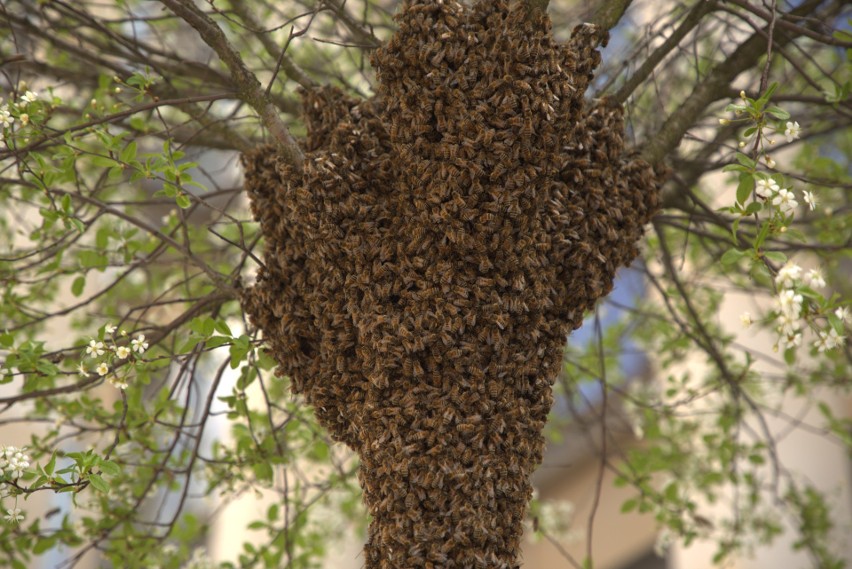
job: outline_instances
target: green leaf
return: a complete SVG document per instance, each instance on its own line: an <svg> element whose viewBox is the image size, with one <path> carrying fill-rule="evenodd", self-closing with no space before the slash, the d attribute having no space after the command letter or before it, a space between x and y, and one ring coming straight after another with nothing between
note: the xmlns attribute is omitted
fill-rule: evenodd
<svg viewBox="0 0 852 569"><path fill-rule="evenodd" d="M91 159L91 162L94 166L106 168L113 168L119 164L113 159L107 156L93 155Z"/></svg>
<svg viewBox="0 0 852 569"><path fill-rule="evenodd" d="M85 268L93 268L103 270L108 264L108 258L104 254L94 251L85 250L79 252L79 258L81 265Z"/></svg>
<svg viewBox="0 0 852 569"><path fill-rule="evenodd" d="M14 344L14 335L9 332L3 332L0 336L0 346L6 348L11 348Z"/></svg>
<svg viewBox="0 0 852 569"><path fill-rule="evenodd" d="M44 472L48 475L52 475L54 471L56 462L56 454L55 450L52 454L50 459L44 468Z"/></svg>
<svg viewBox="0 0 852 569"><path fill-rule="evenodd" d="M753 176L746 174L742 174L737 188L736 195L737 203L744 206L751 195L754 188L754 181Z"/></svg>
<svg viewBox="0 0 852 569"><path fill-rule="evenodd" d="M730 249L724 253L721 259L722 264L727 266L735 264L747 254L746 252L735 249Z"/></svg>
<svg viewBox="0 0 852 569"><path fill-rule="evenodd" d="M207 348L217 348L223 345L229 344L233 340L229 337L221 336L215 336L208 339L205 344Z"/></svg>
<svg viewBox="0 0 852 569"><path fill-rule="evenodd" d="M271 481L273 477L273 469L271 465L267 462L260 462L254 464L252 468L257 479L261 481Z"/></svg>
<svg viewBox="0 0 852 569"><path fill-rule="evenodd" d="M772 95L778 87L778 82L772 82L767 89L767 90L759 99L755 101L755 107L757 111L761 111L765 106L770 99Z"/></svg>
<svg viewBox="0 0 852 569"><path fill-rule="evenodd" d="M106 227L102 227L97 230L96 235L95 242L97 249L106 249L112 232L110 228Z"/></svg>
<svg viewBox="0 0 852 569"><path fill-rule="evenodd" d="M775 263L782 264L786 263L787 257L783 252L775 251L771 251L764 253L764 256L771 261Z"/></svg>
<svg viewBox="0 0 852 569"><path fill-rule="evenodd" d="M179 353L188 353L192 351L199 343L204 339L196 335L190 335L186 342L180 349Z"/></svg>
<svg viewBox="0 0 852 569"><path fill-rule="evenodd" d="M94 488L100 492L105 494L109 493L110 487L108 483L100 476L93 473L88 475L88 479L91 484Z"/></svg>
<svg viewBox="0 0 852 569"><path fill-rule="evenodd" d="M746 155L740 152L737 152L736 157L737 161L744 166L750 169L754 169L756 166L756 162Z"/></svg>
<svg viewBox="0 0 852 569"><path fill-rule="evenodd" d="M790 118L790 114L786 111L776 106L771 106L765 111L769 114L780 120L787 120Z"/></svg>
<svg viewBox="0 0 852 569"><path fill-rule="evenodd" d="M86 283L86 279L85 275L78 275L72 283L71 290L72 294L76 297L80 297L83 292Z"/></svg>
<svg viewBox="0 0 852 569"><path fill-rule="evenodd" d="M102 472L110 476L118 476L121 474L121 470L120 466L116 463L112 461L106 460L102 460L99 465Z"/></svg>
<svg viewBox="0 0 852 569"><path fill-rule="evenodd" d="M215 330L221 334L228 336L232 336L232 332L226 322L222 319L215 320Z"/></svg>
<svg viewBox="0 0 852 569"><path fill-rule="evenodd" d="M53 548L56 542L56 535L54 535L49 537L38 539L32 549L33 554L40 555L45 552Z"/></svg>
<svg viewBox="0 0 852 569"><path fill-rule="evenodd" d="M191 204L191 199L187 195L183 193L179 193L176 197L176 203L180 208L184 209L188 208Z"/></svg>
<svg viewBox="0 0 852 569"><path fill-rule="evenodd" d="M745 212L746 215L752 215L759 212L763 209L763 204L760 202L752 202L746 207Z"/></svg>
<svg viewBox="0 0 852 569"><path fill-rule="evenodd" d="M122 162L129 163L135 160L137 152L137 144L135 141L131 141L120 153L120 159Z"/></svg>

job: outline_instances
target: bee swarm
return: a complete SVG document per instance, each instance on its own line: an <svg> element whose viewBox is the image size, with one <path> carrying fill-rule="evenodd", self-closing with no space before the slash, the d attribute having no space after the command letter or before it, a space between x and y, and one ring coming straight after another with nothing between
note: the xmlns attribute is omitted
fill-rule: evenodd
<svg viewBox="0 0 852 569"><path fill-rule="evenodd" d="M530 476L542 459L543 431L567 334L580 325L585 311L611 290L615 270L635 258L642 228L657 208L660 180L652 167L624 149L622 110L603 101L587 107L582 98L600 58L596 48L605 38L593 25L578 25L566 46L555 43L546 14L528 18L524 6L484 0L469 8L451 0L405 2L397 33L373 58L379 86L375 98L357 101L330 87L304 94L307 157L301 173L278 160L272 147L261 148L244 157L247 193L266 240L265 266L242 302L298 394L302 392L332 436L353 448L361 458L359 477L372 519L365 551L366 568L517 568L524 510L531 495Z"/></svg>

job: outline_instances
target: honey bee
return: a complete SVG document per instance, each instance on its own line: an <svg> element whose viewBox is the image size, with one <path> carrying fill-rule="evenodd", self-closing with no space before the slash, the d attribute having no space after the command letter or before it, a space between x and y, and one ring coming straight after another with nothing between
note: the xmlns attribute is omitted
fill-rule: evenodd
<svg viewBox="0 0 852 569"><path fill-rule="evenodd" d="M504 314L500 314L495 316L494 320L495 324L500 330L504 330L508 326L509 320L508 315Z"/></svg>
<svg viewBox="0 0 852 569"><path fill-rule="evenodd" d="M405 498L405 507L410 510L413 510L417 506L419 502L416 496L410 491Z"/></svg>
<svg viewBox="0 0 852 569"><path fill-rule="evenodd" d="M448 333L444 331L441 331L438 335L441 341L445 346L449 346L453 345L453 340L452 336Z"/></svg>
<svg viewBox="0 0 852 569"><path fill-rule="evenodd" d="M532 88L528 82L524 80L517 80L513 82L515 87L520 89L525 92L529 93L532 92Z"/></svg>
<svg viewBox="0 0 852 569"><path fill-rule="evenodd" d="M495 165L489 177L491 182L496 182L507 170L502 162Z"/></svg>
<svg viewBox="0 0 852 569"><path fill-rule="evenodd" d="M520 134L522 138L527 139L531 138L534 133L533 122L531 117L526 117L523 122L523 126L521 127Z"/></svg>

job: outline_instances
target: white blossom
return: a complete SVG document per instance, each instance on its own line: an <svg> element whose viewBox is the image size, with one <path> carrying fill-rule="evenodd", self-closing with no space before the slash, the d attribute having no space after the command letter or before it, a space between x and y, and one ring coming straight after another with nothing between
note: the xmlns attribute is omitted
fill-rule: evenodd
<svg viewBox="0 0 852 569"><path fill-rule="evenodd" d="M120 359L126 359L131 353L131 349L125 346L120 346L116 348L116 356Z"/></svg>
<svg viewBox="0 0 852 569"><path fill-rule="evenodd" d="M767 198L771 195L780 190L780 186L772 178L763 178L756 181L755 193L762 198Z"/></svg>
<svg viewBox="0 0 852 569"><path fill-rule="evenodd" d="M792 335L799 331L801 325L797 315L787 314L781 314L779 321L780 325L778 329L782 335Z"/></svg>
<svg viewBox="0 0 852 569"><path fill-rule="evenodd" d="M115 332L116 328L116 326L109 324L105 326L105 332L108 334L112 334Z"/></svg>
<svg viewBox="0 0 852 569"><path fill-rule="evenodd" d="M817 203L816 199L813 192L807 190L803 192L805 202L809 207L811 211L815 210Z"/></svg>
<svg viewBox="0 0 852 569"><path fill-rule="evenodd" d="M821 288L826 286L826 282L823 276L821 271L818 269L811 269L805 276L805 281L809 283L813 287L817 288Z"/></svg>
<svg viewBox="0 0 852 569"><path fill-rule="evenodd" d="M132 350L142 355L148 347L148 343L145 339L145 335L141 334L135 339L131 340Z"/></svg>
<svg viewBox="0 0 852 569"><path fill-rule="evenodd" d="M788 315L792 317L798 317L801 311L803 299L802 295L797 293L793 290L788 289L781 292L776 299L776 306L781 315Z"/></svg>
<svg viewBox="0 0 852 569"><path fill-rule="evenodd" d="M799 138L800 126L798 122L794 121L787 121L786 124L786 128L784 132L788 143L792 142L794 140Z"/></svg>
<svg viewBox="0 0 852 569"><path fill-rule="evenodd" d="M14 123L14 119L11 115L8 110L2 109L0 112L0 123L2 126L7 128L12 126Z"/></svg>
<svg viewBox="0 0 852 569"><path fill-rule="evenodd" d="M784 350L789 349L797 347L801 345L802 339L802 332L797 332L792 334L782 334L780 338L779 343Z"/></svg>
<svg viewBox="0 0 852 569"><path fill-rule="evenodd" d="M748 328L753 324L753 320L751 315L749 312L745 312L741 314L740 319L744 328Z"/></svg>
<svg viewBox="0 0 852 569"><path fill-rule="evenodd" d="M104 354L104 345L102 341L91 340L88 347L86 349L86 353L93 357L93 358Z"/></svg>
<svg viewBox="0 0 852 569"><path fill-rule="evenodd" d="M851 316L849 308L844 306L845 307L840 307L836 309L834 313L838 319L839 319L843 322L849 321Z"/></svg>
<svg viewBox="0 0 852 569"><path fill-rule="evenodd" d="M30 467L30 459L29 455L25 453L27 447L19 448L12 446L0 447L0 474L3 471L13 479L21 477L25 471Z"/></svg>
<svg viewBox="0 0 852 569"><path fill-rule="evenodd" d="M788 261L778 272L775 278L775 284L780 288L791 288L801 276L802 268L792 261Z"/></svg>
<svg viewBox="0 0 852 569"><path fill-rule="evenodd" d="M786 213L795 209L799 205L795 198L795 194L788 189L781 189L772 197L772 204L774 205Z"/></svg>
<svg viewBox="0 0 852 569"><path fill-rule="evenodd" d="M776 165L776 161L773 159L768 155L766 155L765 158L765 162L768 168L774 169Z"/></svg>
<svg viewBox="0 0 852 569"><path fill-rule="evenodd" d="M16 508L12 509L6 509L7 513L4 517L4 520L8 523L16 524L22 521L24 517L20 508Z"/></svg>
<svg viewBox="0 0 852 569"><path fill-rule="evenodd" d="M835 329L831 328L828 332L822 331L819 332L819 338L814 345L818 350L820 352L824 352L845 344L846 337L838 334Z"/></svg>
<svg viewBox="0 0 852 569"><path fill-rule="evenodd" d="M88 377L89 373L89 372L84 363L81 362L78 366L77 369L80 374L84 377Z"/></svg>
<svg viewBox="0 0 852 569"><path fill-rule="evenodd" d="M29 122L29 115L26 113L22 113L19 117L20 120L22 124L22 126L26 126Z"/></svg>
<svg viewBox="0 0 852 569"><path fill-rule="evenodd" d="M107 362L101 362L96 368L96 370L99 376L103 376L107 374L109 371L109 366L105 363Z"/></svg>
<svg viewBox="0 0 852 569"><path fill-rule="evenodd" d="M28 90L20 99L26 103L30 103L34 102L38 99L38 95L32 91Z"/></svg>

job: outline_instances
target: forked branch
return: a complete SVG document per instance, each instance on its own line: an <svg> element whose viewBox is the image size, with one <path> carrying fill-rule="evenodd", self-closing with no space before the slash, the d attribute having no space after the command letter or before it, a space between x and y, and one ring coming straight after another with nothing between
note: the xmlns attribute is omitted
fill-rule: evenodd
<svg viewBox="0 0 852 569"><path fill-rule="evenodd" d="M264 126L269 130L279 147L281 156L296 169L300 171L304 156L298 144L280 117L278 110L264 91L258 79L247 67L222 30L210 17L188 0L160 0L166 7L196 30L206 44L212 48L228 68L236 85L239 97L251 106L258 114Z"/></svg>

